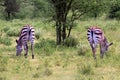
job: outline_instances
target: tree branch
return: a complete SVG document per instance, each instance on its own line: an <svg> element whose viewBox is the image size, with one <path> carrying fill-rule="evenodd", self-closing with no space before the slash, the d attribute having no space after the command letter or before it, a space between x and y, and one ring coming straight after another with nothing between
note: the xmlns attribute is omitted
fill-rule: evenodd
<svg viewBox="0 0 120 80"><path fill-rule="evenodd" d="M93 9L88 9L90 10L86 10L83 12L79 13L79 12L78 10L75 14L74 12L74 17L75 15L74 20L75 20L79 19L81 16L87 13ZM75 10L73 11L75 12Z"/></svg>
<svg viewBox="0 0 120 80"><path fill-rule="evenodd" d="M0 6L6 6L4 4L0 3Z"/></svg>

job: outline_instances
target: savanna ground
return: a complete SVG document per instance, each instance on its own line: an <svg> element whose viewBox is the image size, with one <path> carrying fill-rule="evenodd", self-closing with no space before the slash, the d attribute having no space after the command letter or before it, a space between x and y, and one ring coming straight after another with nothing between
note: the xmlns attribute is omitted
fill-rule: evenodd
<svg viewBox="0 0 120 80"><path fill-rule="evenodd" d="M56 35L55 31L54 22L50 22L38 20L19 20L15 19L17 20L8 21L0 20L0 31L1 29L0 36L0 80L120 80L120 75L119 77L120 71L120 24L118 21L114 20L95 20L81 21L77 22L77 26L73 28L71 35L74 38L78 41L78 43L76 47L56 46L55 43ZM107 53L104 57L104 59L100 59L99 48L97 48L97 59L95 60L93 59L92 52L87 40L86 32L86 28L92 25L97 25L101 27L104 31L109 41L115 43L109 49ZM15 53L16 53L16 49L15 48L16 44L15 40L18 39L18 34L21 28L21 27L26 24L30 24L34 26L36 30L35 52L35 59L32 59L31 55L31 51L29 49L29 53L28 58L24 58L24 52L23 50L22 55L17 57Z"/></svg>

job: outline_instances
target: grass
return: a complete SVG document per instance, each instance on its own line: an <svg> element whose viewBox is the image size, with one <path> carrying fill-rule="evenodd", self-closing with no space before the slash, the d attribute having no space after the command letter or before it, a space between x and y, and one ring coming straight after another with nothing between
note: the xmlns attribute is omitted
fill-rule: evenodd
<svg viewBox="0 0 120 80"><path fill-rule="evenodd" d="M119 53L120 48L119 43L120 45L120 35L119 37L120 29L120 23L117 22L119 21L113 20L95 20L81 21L77 22L76 28L75 26L72 31L71 36L74 36L74 39L77 39L77 45L73 47L61 46L62 45L56 46L56 43L55 45L56 35L55 30L53 22L45 22L41 20L28 20L30 19L23 20L15 19L17 20L7 21L0 20L0 49L0 80L51 80L119 80L120 78L119 76L120 72L120 63L119 65L120 59L120 51ZM97 25L101 27L104 31L106 36L107 36L109 42L113 42L114 44L109 49L109 50L102 60L101 58L100 60L99 48L97 48L97 60L94 60L91 49L86 38L86 28L93 25ZM28 58L24 58L24 54L25 52L23 51L21 56L15 56L16 51L15 48L16 45L15 40L18 39L18 33L23 25L25 25L26 24L30 24L35 27L36 31L36 35L35 48L35 59L31 59L31 50L30 50L29 51ZM11 35L7 34L10 33ZM29 50L30 46L29 44Z"/></svg>

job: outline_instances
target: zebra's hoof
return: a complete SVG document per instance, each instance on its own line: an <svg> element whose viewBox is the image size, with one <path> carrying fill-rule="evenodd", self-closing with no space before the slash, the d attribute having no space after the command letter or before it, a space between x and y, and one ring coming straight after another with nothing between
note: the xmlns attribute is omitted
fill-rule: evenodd
<svg viewBox="0 0 120 80"><path fill-rule="evenodd" d="M32 55L32 59L34 59L34 55Z"/></svg>
<svg viewBox="0 0 120 80"><path fill-rule="evenodd" d="M24 54L25 58L27 58L27 54Z"/></svg>
<svg viewBox="0 0 120 80"><path fill-rule="evenodd" d="M96 60L96 57L94 57L94 60Z"/></svg>

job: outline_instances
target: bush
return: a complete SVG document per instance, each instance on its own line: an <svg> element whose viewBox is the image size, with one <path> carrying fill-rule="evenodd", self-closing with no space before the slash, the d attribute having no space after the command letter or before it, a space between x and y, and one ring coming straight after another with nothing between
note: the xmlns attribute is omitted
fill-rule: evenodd
<svg viewBox="0 0 120 80"><path fill-rule="evenodd" d="M117 2L113 2L115 3L111 5L110 8L109 14L108 17L112 19L117 18L115 19L120 19L120 4Z"/></svg>
<svg viewBox="0 0 120 80"><path fill-rule="evenodd" d="M81 74L93 75L94 73L93 66L91 64L87 63L83 65L81 66L83 67L78 66L78 73L80 74L83 73Z"/></svg>
<svg viewBox="0 0 120 80"><path fill-rule="evenodd" d="M89 51L88 46L89 45L83 44L79 44L81 45L77 45L78 51L78 55L83 55L83 56Z"/></svg>
<svg viewBox="0 0 120 80"><path fill-rule="evenodd" d="M19 31L18 31L14 29L11 29L7 31L7 35L11 37L12 36L19 36Z"/></svg>
<svg viewBox="0 0 120 80"><path fill-rule="evenodd" d="M45 40L46 39L42 39L41 42L39 42L35 44L35 48L38 49L39 49L40 52L44 54L41 55L45 55L48 56L52 54L53 54L54 50L55 52L55 48L56 46L55 41L47 39ZM37 51L38 51L39 50L37 50Z"/></svg>
<svg viewBox="0 0 120 80"><path fill-rule="evenodd" d="M7 69L7 64L8 58L7 58L0 56L0 72L6 71Z"/></svg>
<svg viewBox="0 0 120 80"><path fill-rule="evenodd" d="M0 38L0 43L8 46L11 45L11 39L7 37L5 38Z"/></svg>
<svg viewBox="0 0 120 80"><path fill-rule="evenodd" d="M85 74L94 74L94 72L92 66L89 64L85 65L82 67L82 73Z"/></svg>
<svg viewBox="0 0 120 80"><path fill-rule="evenodd" d="M40 73L41 72L36 72L38 73L33 74L33 78L39 78L41 76Z"/></svg>
<svg viewBox="0 0 120 80"><path fill-rule="evenodd" d="M78 40L72 37L69 37L64 40L63 45L64 45L68 47L74 47L78 44Z"/></svg>
<svg viewBox="0 0 120 80"><path fill-rule="evenodd" d="M38 28L35 32L35 36L38 40L40 37L40 30Z"/></svg>
<svg viewBox="0 0 120 80"><path fill-rule="evenodd" d="M33 1L34 3L34 8L35 6L33 13L34 11L33 16L34 17L38 17L45 18L43 17L47 18L50 17L54 15L54 11L52 7L53 7L48 0L43 0L45 1L41 0L35 0Z"/></svg>
<svg viewBox="0 0 120 80"><path fill-rule="evenodd" d="M52 70L51 70L48 68L46 68L44 73L47 77L48 76L52 75Z"/></svg>
<svg viewBox="0 0 120 80"><path fill-rule="evenodd" d="M9 27L4 27L3 30L5 32L6 32L11 28Z"/></svg>

